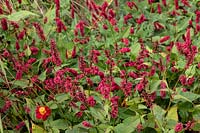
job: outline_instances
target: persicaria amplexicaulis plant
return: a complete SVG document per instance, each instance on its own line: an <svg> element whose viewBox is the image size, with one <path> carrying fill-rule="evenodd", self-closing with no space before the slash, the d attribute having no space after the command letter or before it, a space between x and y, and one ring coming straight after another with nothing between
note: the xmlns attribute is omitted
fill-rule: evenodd
<svg viewBox="0 0 200 133"><path fill-rule="evenodd" d="M130 133L135 132L191 132L200 131L200 124L199 120L200 112L200 51L200 42L199 38L200 34L200 2L196 0L142 0L128 1L120 0L102 1L90 0L80 1L78 0L28 1L16 0L18 1L5 0L0 2L0 113L0 132L87 132L91 133L102 132Z"/></svg>

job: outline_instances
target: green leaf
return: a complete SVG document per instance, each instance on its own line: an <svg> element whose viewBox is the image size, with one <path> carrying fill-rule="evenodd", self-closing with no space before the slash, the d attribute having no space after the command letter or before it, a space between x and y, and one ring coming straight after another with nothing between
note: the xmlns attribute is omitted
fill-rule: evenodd
<svg viewBox="0 0 200 133"><path fill-rule="evenodd" d="M61 119L57 119L59 120L50 121L51 128L52 127L58 129L62 129L63 130L67 129L69 125L68 124L67 120Z"/></svg>
<svg viewBox="0 0 200 133"><path fill-rule="evenodd" d="M197 121L200 120L200 108L198 108L193 111L195 112L192 112L193 119Z"/></svg>
<svg viewBox="0 0 200 133"><path fill-rule="evenodd" d="M18 21L22 19L24 19L30 16L38 17L40 16L36 14L29 11L24 10L20 10L22 11L15 12L7 16L8 20L13 21Z"/></svg>
<svg viewBox="0 0 200 133"><path fill-rule="evenodd" d="M32 133L47 133L43 128L33 123L32 124Z"/></svg>
<svg viewBox="0 0 200 133"><path fill-rule="evenodd" d="M166 112L166 111L159 106L155 104L153 106L153 114L160 129L161 127L162 129L163 119L164 121L164 116Z"/></svg>
<svg viewBox="0 0 200 133"><path fill-rule="evenodd" d="M200 123L195 123L194 127L191 128L195 131L200 131Z"/></svg>
<svg viewBox="0 0 200 133"><path fill-rule="evenodd" d="M25 54L27 57L31 55L31 51L29 45L25 51Z"/></svg>
<svg viewBox="0 0 200 133"><path fill-rule="evenodd" d="M157 91L159 86L160 86L161 80L152 80L150 84L150 88L151 92Z"/></svg>
<svg viewBox="0 0 200 133"><path fill-rule="evenodd" d="M46 70L40 74L38 78L39 80L44 81L46 78Z"/></svg>
<svg viewBox="0 0 200 133"><path fill-rule="evenodd" d="M134 55L132 56L137 57L139 53L141 48L140 49L140 44L139 43L135 43L135 44L131 46L131 55Z"/></svg>
<svg viewBox="0 0 200 133"><path fill-rule="evenodd" d="M122 80L123 79L117 77L113 79L115 80L113 81L115 81L117 85L120 85Z"/></svg>
<svg viewBox="0 0 200 133"><path fill-rule="evenodd" d="M186 64L185 60L181 59L178 61L177 62L176 68L177 67L179 69L184 69Z"/></svg>
<svg viewBox="0 0 200 133"><path fill-rule="evenodd" d="M130 33L130 27L131 29L130 25L125 31L122 36L122 38L127 38L128 37Z"/></svg>
<svg viewBox="0 0 200 133"><path fill-rule="evenodd" d="M58 105L53 101L49 101L47 104L47 106L51 109L57 109L58 107Z"/></svg>
<svg viewBox="0 0 200 133"><path fill-rule="evenodd" d="M140 120L139 116L132 116L134 117L129 117L124 120L123 123L121 123L114 127L114 131L117 133L124 133L122 132L127 133L131 133L135 130L137 126L140 122Z"/></svg>
<svg viewBox="0 0 200 133"><path fill-rule="evenodd" d="M176 120L174 121L178 122L178 115L177 111L178 107L176 106L172 106L169 110L167 114L167 119Z"/></svg>
<svg viewBox="0 0 200 133"><path fill-rule="evenodd" d="M52 133L60 133L60 130L56 128L53 128L51 129Z"/></svg>
<svg viewBox="0 0 200 133"><path fill-rule="evenodd" d="M196 71L196 66L198 65L191 65L185 72L185 73L187 77L195 75Z"/></svg>
<svg viewBox="0 0 200 133"><path fill-rule="evenodd" d="M93 117L98 120L99 120L104 123L106 118L106 112L103 110L99 108L90 108L90 112Z"/></svg>
<svg viewBox="0 0 200 133"><path fill-rule="evenodd" d="M0 58L0 61L1 69L5 77L6 77L5 65Z"/></svg>
<svg viewBox="0 0 200 133"><path fill-rule="evenodd" d="M180 91L180 93L174 96L174 99L177 100L185 100L191 102L199 98L200 98L200 95L198 94L197 94L190 92L186 92Z"/></svg>
<svg viewBox="0 0 200 133"><path fill-rule="evenodd" d="M29 86L29 80L23 79L19 80L15 80L11 82L12 84L20 87L25 88Z"/></svg>
<svg viewBox="0 0 200 133"><path fill-rule="evenodd" d="M0 129L1 133L3 133L3 127L2 123L1 114L0 115Z"/></svg>
<svg viewBox="0 0 200 133"><path fill-rule="evenodd" d="M61 103L65 101L66 100L70 99L70 98L69 94L65 93L60 93L62 94L57 94L55 97L55 99L59 102L57 103Z"/></svg>

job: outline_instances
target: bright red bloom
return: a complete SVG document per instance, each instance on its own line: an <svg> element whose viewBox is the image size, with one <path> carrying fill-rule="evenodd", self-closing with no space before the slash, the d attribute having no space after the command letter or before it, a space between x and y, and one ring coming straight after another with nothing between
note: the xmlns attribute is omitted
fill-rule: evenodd
<svg viewBox="0 0 200 133"><path fill-rule="evenodd" d="M72 2L71 7L71 11L70 9L71 17L72 18L74 19L75 13L74 4Z"/></svg>
<svg viewBox="0 0 200 133"><path fill-rule="evenodd" d="M162 43L170 39L170 36L165 36L160 39L160 43Z"/></svg>
<svg viewBox="0 0 200 133"><path fill-rule="evenodd" d="M183 128L183 124L181 123L177 123L174 129L176 133L177 132L181 132Z"/></svg>
<svg viewBox="0 0 200 133"><path fill-rule="evenodd" d="M21 122L17 125L16 125L15 129L18 130L20 130L24 125L25 127L25 122L23 121Z"/></svg>
<svg viewBox="0 0 200 133"><path fill-rule="evenodd" d="M19 41L16 41L15 46L17 51L18 50L20 49Z"/></svg>
<svg viewBox="0 0 200 133"><path fill-rule="evenodd" d="M56 6L56 17L60 17L60 11L59 13L60 9L60 0L54 0L54 2Z"/></svg>
<svg viewBox="0 0 200 133"><path fill-rule="evenodd" d="M96 101L93 96L91 96L87 98L87 101L88 105L92 107L95 106L96 102Z"/></svg>
<svg viewBox="0 0 200 133"><path fill-rule="evenodd" d="M175 8L177 11L179 8L178 0L174 0Z"/></svg>
<svg viewBox="0 0 200 133"><path fill-rule="evenodd" d="M144 15L143 13L140 17L141 18L137 18L136 21L138 24L142 24L143 22L147 20L145 16Z"/></svg>
<svg viewBox="0 0 200 133"><path fill-rule="evenodd" d="M1 21L1 26L4 31L6 31L8 28L7 19L6 18L2 18Z"/></svg>
<svg viewBox="0 0 200 133"><path fill-rule="evenodd" d="M120 50L121 53L126 53L131 51L131 49L127 47L125 47L121 49Z"/></svg>
<svg viewBox="0 0 200 133"><path fill-rule="evenodd" d="M191 7L191 6L188 1L189 0L181 0L181 3L185 6Z"/></svg>
<svg viewBox="0 0 200 133"><path fill-rule="evenodd" d="M133 2L129 1L125 3L127 4L127 5L131 10L134 6L138 11L138 8L136 4Z"/></svg>
<svg viewBox="0 0 200 133"><path fill-rule="evenodd" d="M157 4L157 11L160 15L162 12L160 4Z"/></svg>
<svg viewBox="0 0 200 133"><path fill-rule="evenodd" d="M74 115L78 118L81 118L83 116L83 112L81 111L78 112Z"/></svg>
<svg viewBox="0 0 200 133"><path fill-rule="evenodd" d="M35 27L37 34L43 42L44 40L45 42L46 38L44 32L42 28L39 23L35 22L33 24L34 28Z"/></svg>
<svg viewBox="0 0 200 133"><path fill-rule="evenodd" d="M3 10L1 6L0 7L0 15L3 14Z"/></svg>
<svg viewBox="0 0 200 133"><path fill-rule="evenodd" d="M21 4L22 2L22 0L18 0L18 3Z"/></svg>
<svg viewBox="0 0 200 133"><path fill-rule="evenodd" d="M143 128L142 124L140 123L137 125L137 129L138 133L140 133Z"/></svg>
<svg viewBox="0 0 200 133"><path fill-rule="evenodd" d="M5 0L5 2L6 6L9 11L9 13L12 13L12 8L11 4L9 0Z"/></svg>
<svg viewBox="0 0 200 133"><path fill-rule="evenodd" d="M124 23L127 24L127 21L132 18L133 18L131 14L130 13L124 16Z"/></svg>
<svg viewBox="0 0 200 133"><path fill-rule="evenodd" d="M75 27L76 27L75 32L78 32L79 29L80 31L80 33L82 37L85 35L84 31L85 25L86 25L84 21L80 20L82 21L79 21L79 23L77 23ZM77 33L74 34L76 35Z"/></svg>
<svg viewBox="0 0 200 133"><path fill-rule="evenodd" d="M83 121L82 124L84 127L88 127L89 128L93 126L89 123L90 122L85 121Z"/></svg>
<svg viewBox="0 0 200 133"><path fill-rule="evenodd" d="M134 34L134 27L131 27L130 30L130 34Z"/></svg>
<svg viewBox="0 0 200 133"><path fill-rule="evenodd" d="M103 29L106 30L108 29L108 26L105 24L103 24Z"/></svg>
<svg viewBox="0 0 200 133"><path fill-rule="evenodd" d="M66 31L67 29L67 28L62 21L63 20L59 20L61 19L57 17L56 19L55 17L55 20L57 27L56 31L59 33L63 32L62 31L62 30Z"/></svg>
<svg viewBox="0 0 200 133"><path fill-rule="evenodd" d="M159 30L164 29L164 26L162 25L158 22L154 22L154 26L155 30Z"/></svg>
<svg viewBox="0 0 200 133"><path fill-rule="evenodd" d="M167 6L166 1L167 0L162 0L162 4L165 6Z"/></svg>
<svg viewBox="0 0 200 133"><path fill-rule="evenodd" d="M37 106L36 110L35 111L37 120L38 119L40 119L44 121L50 116L51 112L50 108L47 106Z"/></svg>

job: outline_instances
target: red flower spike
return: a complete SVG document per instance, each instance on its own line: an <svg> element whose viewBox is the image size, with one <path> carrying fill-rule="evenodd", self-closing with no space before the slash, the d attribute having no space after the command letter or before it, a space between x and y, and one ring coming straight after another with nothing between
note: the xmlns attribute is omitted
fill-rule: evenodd
<svg viewBox="0 0 200 133"><path fill-rule="evenodd" d="M62 30L66 31L67 29L67 28L64 24L60 19L61 18L56 17L58 18L55 18L56 23L57 27L56 31L59 33L63 32L62 31Z"/></svg>
<svg viewBox="0 0 200 133"><path fill-rule="evenodd" d="M186 38L185 36L186 40L186 44L189 46L191 43L190 30L190 28L188 28L186 32Z"/></svg>
<svg viewBox="0 0 200 133"><path fill-rule="evenodd" d="M3 10L0 4L0 15L4 14L3 13Z"/></svg>
<svg viewBox="0 0 200 133"><path fill-rule="evenodd" d="M131 27L130 30L130 34L134 34L134 27Z"/></svg>
<svg viewBox="0 0 200 133"><path fill-rule="evenodd" d="M145 16L144 15L143 13L140 17L141 18L137 18L136 21L138 24L142 24L143 22L147 20Z"/></svg>
<svg viewBox="0 0 200 133"><path fill-rule="evenodd" d="M130 13L124 16L124 23L127 24L127 21L132 18L133 18L131 14Z"/></svg>
<svg viewBox="0 0 200 133"><path fill-rule="evenodd" d="M18 70L16 74L16 80L20 80L22 78L22 74L23 74L22 70Z"/></svg>
<svg viewBox="0 0 200 133"><path fill-rule="evenodd" d="M6 6L9 11L9 13L12 13L12 7L9 0L5 0L5 2Z"/></svg>
<svg viewBox="0 0 200 133"><path fill-rule="evenodd" d="M45 41L46 39L44 32L42 28L39 23L35 22L36 23L33 23L34 28L35 27L37 34L42 41Z"/></svg>
<svg viewBox="0 0 200 133"><path fill-rule="evenodd" d="M92 107L94 107L96 105L96 101L93 96L91 96L87 98L87 104Z"/></svg>
<svg viewBox="0 0 200 133"><path fill-rule="evenodd" d="M170 39L170 36L165 36L161 38L159 42L162 43Z"/></svg>
<svg viewBox="0 0 200 133"><path fill-rule="evenodd" d="M162 0L162 4L165 6L167 6L166 0Z"/></svg>
<svg viewBox="0 0 200 133"><path fill-rule="evenodd" d="M118 7L119 5L118 0L114 0L115 6Z"/></svg>
<svg viewBox="0 0 200 133"><path fill-rule="evenodd" d="M191 7L191 5L190 5L188 0L181 0L181 3L185 6Z"/></svg>
<svg viewBox="0 0 200 133"><path fill-rule="evenodd" d="M127 47L125 47L121 49L118 51L122 53L127 53L131 51L131 49Z"/></svg>
<svg viewBox="0 0 200 133"><path fill-rule="evenodd" d="M18 40L22 40L24 37L26 33L26 30L24 28L19 34L17 37Z"/></svg>
<svg viewBox="0 0 200 133"><path fill-rule="evenodd" d="M138 11L138 9L137 5L133 2L132 1L128 1L127 3L126 1L127 6L131 9L133 9L134 6Z"/></svg>
<svg viewBox="0 0 200 133"><path fill-rule="evenodd" d="M54 2L56 6L56 17L60 17L60 0L54 0Z"/></svg>
<svg viewBox="0 0 200 133"><path fill-rule="evenodd" d="M181 123L177 123L174 129L176 133L177 132L181 132L183 128L183 124Z"/></svg>
<svg viewBox="0 0 200 133"><path fill-rule="evenodd" d="M4 31L8 30L8 26L7 19L6 18L2 18L1 21L1 26Z"/></svg>
<svg viewBox="0 0 200 133"><path fill-rule="evenodd" d="M75 45L72 51L72 56L71 54L72 58L74 58L76 57L76 47Z"/></svg>
<svg viewBox="0 0 200 133"><path fill-rule="evenodd" d="M14 21L10 21L10 23L14 28L18 29L19 28L19 24L18 23Z"/></svg>
<svg viewBox="0 0 200 133"><path fill-rule="evenodd" d="M136 128L137 128L137 132L140 133L142 131L143 127L141 123L139 123Z"/></svg>
<svg viewBox="0 0 200 133"><path fill-rule="evenodd" d="M175 8L177 11L179 9L179 5L178 1L180 0L174 0Z"/></svg>
<svg viewBox="0 0 200 133"><path fill-rule="evenodd" d="M16 130L20 130L24 125L25 127L25 122L23 121L19 123L15 128Z"/></svg>
<svg viewBox="0 0 200 133"><path fill-rule="evenodd" d="M161 7L159 3L157 5L157 11L160 15L162 12Z"/></svg>
<svg viewBox="0 0 200 133"><path fill-rule="evenodd" d="M75 14L74 5L72 2L70 11L71 15L71 18L74 19Z"/></svg>
<svg viewBox="0 0 200 133"><path fill-rule="evenodd" d="M22 0L18 0L18 3L21 4L22 2Z"/></svg>
<svg viewBox="0 0 200 133"><path fill-rule="evenodd" d="M43 120L44 121L51 115L51 111L49 107L47 106L37 106L36 111L35 109L36 118L39 119Z"/></svg>
<svg viewBox="0 0 200 133"><path fill-rule="evenodd" d="M82 124L83 126L89 128L93 126L88 122L86 121L83 121Z"/></svg>
<svg viewBox="0 0 200 133"><path fill-rule="evenodd" d="M16 41L15 45L17 52L20 48L19 41Z"/></svg>

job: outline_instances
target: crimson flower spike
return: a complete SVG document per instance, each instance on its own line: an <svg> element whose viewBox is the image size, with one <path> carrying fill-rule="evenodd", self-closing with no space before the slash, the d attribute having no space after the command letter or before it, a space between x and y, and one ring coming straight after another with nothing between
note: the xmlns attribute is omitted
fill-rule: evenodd
<svg viewBox="0 0 200 133"><path fill-rule="evenodd" d="M114 0L115 6L118 7L119 5L118 0Z"/></svg>
<svg viewBox="0 0 200 133"><path fill-rule="evenodd" d="M157 5L157 11L160 15L162 12L161 7L159 3Z"/></svg>
<svg viewBox="0 0 200 133"><path fill-rule="evenodd" d="M60 17L60 11L59 13L60 9L60 0L54 0L54 2L56 6L56 17Z"/></svg>
<svg viewBox="0 0 200 133"><path fill-rule="evenodd" d="M72 2L71 7L71 11L70 9L71 13L71 18L74 19L75 10L74 9L74 4Z"/></svg>
<svg viewBox="0 0 200 133"><path fill-rule="evenodd" d="M191 43L190 30L190 29L189 27L186 32L186 42L189 46Z"/></svg>
<svg viewBox="0 0 200 133"><path fill-rule="evenodd" d="M57 27L57 29L56 29L58 33L61 33L63 29L65 32L67 29L67 28L64 24L60 19L61 18L55 18L56 23Z"/></svg>
<svg viewBox="0 0 200 133"><path fill-rule="evenodd" d="M6 6L9 11L9 13L12 13L12 7L9 1L10 0L5 0L5 2Z"/></svg>
<svg viewBox="0 0 200 133"><path fill-rule="evenodd" d="M162 4L165 6L167 6L166 0L162 0Z"/></svg>
<svg viewBox="0 0 200 133"><path fill-rule="evenodd" d="M185 6L191 7L191 6L188 1L189 0L181 0L181 3Z"/></svg>
<svg viewBox="0 0 200 133"><path fill-rule="evenodd" d="M6 18L2 18L1 21L1 26L4 31L8 30L8 26L7 19Z"/></svg>
<svg viewBox="0 0 200 133"><path fill-rule="evenodd" d="M177 11L179 8L178 0L174 0L175 8Z"/></svg>
<svg viewBox="0 0 200 133"><path fill-rule="evenodd" d="M160 43L162 43L170 39L170 36L165 36L160 39Z"/></svg>

